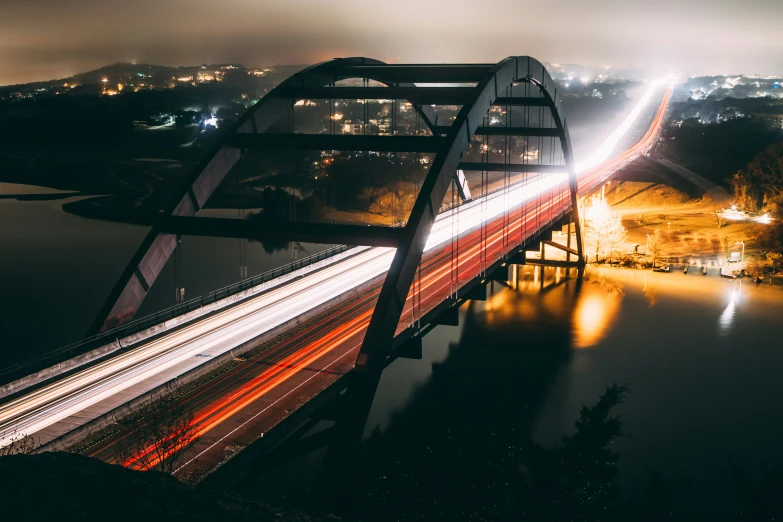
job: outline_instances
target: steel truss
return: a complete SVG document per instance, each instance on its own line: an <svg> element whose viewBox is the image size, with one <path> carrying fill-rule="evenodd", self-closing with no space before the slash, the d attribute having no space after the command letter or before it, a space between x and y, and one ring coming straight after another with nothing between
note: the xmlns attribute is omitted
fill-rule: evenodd
<svg viewBox="0 0 783 522"><path fill-rule="evenodd" d="M496 64L436 65L392 65L366 58L343 58L314 65L288 78L252 107L227 131L189 176L126 267L93 325L94 332L109 328L131 319L173 252L181 235L203 235L397 247L395 256L382 287L357 362L357 368L375 372L383 368L429 234L452 179L463 202L471 198L462 170L545 173L567 170L573 222L576 228L576 248L567 250L583 260L583 246L577 211L577 182L572 149L565 120L561 118L557 88L543 65L532 57L510 57ZM195 218L199 211L247 150L272 149L432 152L436 153L405 226L394 228L298 223L291 223L260 231L254 223L244 220ZM425 136L393 136L313 134L292 134L287 127L296 101L303 99L403 99L409 101L432 134ZM462 157L473 136L544 136L559 139L565 166L462 162ZM549 110L554 127L482 127L482 122L492 106L536 107ZM449 126L438 125L431 105L459 105L455 121ZM340 87L334 83L348 79L375 80L387 87ZM525 96L512 96L516 84L530 84ZM539 96L531 96L536 87Z"/></svg>

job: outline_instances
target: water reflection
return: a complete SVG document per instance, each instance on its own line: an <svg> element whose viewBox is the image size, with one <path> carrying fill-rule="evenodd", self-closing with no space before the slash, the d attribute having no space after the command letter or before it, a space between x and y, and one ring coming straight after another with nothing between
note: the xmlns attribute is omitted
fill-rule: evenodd
<svg viewBox="0 0 783 522"><path fill-rule="evenodd" d="M719 329L721 336L726 336L730 331L732 324L733 324L742 286L740 281L737 282L737 287L731 291L728 304L719 317Z"/></svg>
<svg viewBox="0 0 783 522"><path fill-rule="evenodd" d="M310 435L333 428L335 436L328 447L305 458L260 471L243 482L242 491L312 504L358 519L366 519L370 512L385 514L376 519L399 519L416 512L421 519L451 519L461 513L466 518L485 518L486 513L500 510L511 484L520 485L520 452L529 444L530 436L560 369L570 359L574 333L568 325L582 285L577 278L548 271L536 274L527 270L516 274L509 285L492 283L487 302L468 302L461 311L461 326L442 360L430 363L429 377L423 381L394 371L395 362L381 378L371 404L355 401L342 403L343 416L331 427L326 423L312 429ZM377 411L393 408L388 424L365 425L368 419L378 419ZM388 402L389 388L408 393L403 405ZM430 336L424 338L424 352L430 351ZM356 435L362 431L367 435L361 444ZM595 291L605 291L598 283Z"/></svg>
<svg viewBox="0 0 783 522"><path fill-rule="evenodd" d="M494 519L526 491L545 492L548 487L519 486L519 471L546 470L551 456L575 458L582 452L563 447L563 440L576 441L574 422L587 405L593 404L612 382L629 383L633 392L619 412L633 440L619 439L600 458L619 453L619 467L550 466L561 471L542 476L562 485L558 473L567 468L570 478L583 477L611 492L622 486L627 504L672 512L672 497L701 513L709 504L726 514L727 504L710 504L715 496L730 498L734 488L726 471L728 453L752 478L768 467L783 463L783 410L777 397L783 392L778 370L783 363L783 351L774 349L783 303L783 292L775 288L741 285L717 278L626 270L589 270L581 281L564 271L527 268L512 273L508 284L493 283L487 302L471 302L461 309L461 327L438 327L425 338L422 361L400 360L390 365L361 407L344 405L341 413L306 429L332 442L295 460L282 459L256 471L241 484L240 492L314 507L358 519L445 519ZM524 464L537 440L545 448L537 467ZM675 490L673 484L687 484L687 491Z"/></svg>
<svg viewBox="0 0 783 522"><path fill-rule="evenodd" d="M585 276L586 282L577 301L572 320L575 335L573 347L580 349L595 347L604 337L617 316L624 293L623 284L599 272L598 274Z"/></svg>

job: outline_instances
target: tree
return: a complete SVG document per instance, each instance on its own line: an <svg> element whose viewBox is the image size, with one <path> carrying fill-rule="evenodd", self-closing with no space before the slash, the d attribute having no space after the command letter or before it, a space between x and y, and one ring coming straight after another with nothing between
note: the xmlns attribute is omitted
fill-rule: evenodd
<svg viewBox="0 0 783 522"><path fill-rule="evenodd" d="M660 256L662 251L663 243L664 239L660 229L655 229L654 234L647 234L647 248L648 252L651 256L653 269L655 268L657 260Z"/></svg>
<svg viewBox="0 0 783 522"><path fill-rule="evenodd" d="M724 212L716 211L715 214L717 221L719 230L724 225L725 217L723 213Z"/></svg>
<svg viewBox="0 0 783 522"><path fill-rule="evenodd" d="M595 243L595 261L598 262L600 253L609 253L609 262L611 263L613 252L617 246L627 239L627 234L626 230L622 224L621 216L616 212L612 212L604 200L594 200L586 212L585 227L585 235L587 240Z"/></svg>
<svg viewBox="0 0 783 522"><path fill-rule="evenodd" d="M369 207L370 212L386 217L391 217L394 223L401 223L407 219L412 209L416 199L415 192L411 183L400 182L393 184L391 189L387 187L373 187L365 189L361 195L361 199L371 200Z"/></svg>
<svg viewBox="0 0 783 522"><path fill-rule="evenodd" d="M139 409L126 429L126 434L118 444L117 461L124 466L145 471L155 470L171 474L179 468L186 449L198 439L198 433L195 426L193 412L174 399L161 398L153 401Z"/></svg>
<svg viewBox="0 0 783 522"><path fill-rule="evenodd" d="M745 169L739 171L731 178L737 205L750 211L758 211L765 205L771 205L779 208L783 198L783 141L771 145L755 156L748 164Z"/></svg>
<svg viewBox="0 0 783 522"><path fill-rule="evenodd" d="M18 434L15 432L6 438L0 439L0 443L3 444L0 448L0 457L9 455L22 454L31 454L37 449L38 445L37 441L33 436L29 435Z"/></svg>

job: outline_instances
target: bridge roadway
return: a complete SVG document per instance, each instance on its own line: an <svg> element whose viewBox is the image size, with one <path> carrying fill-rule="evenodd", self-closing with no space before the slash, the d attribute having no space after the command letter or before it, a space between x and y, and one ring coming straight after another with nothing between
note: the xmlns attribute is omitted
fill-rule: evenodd
<svg viewBox="0 0 783 522"><path fill-rule="evenodd" d="M203 363L205 357L214 357L275 328L298 315L325 303L384 274L389 268L394 252L392 248L352 248L353 255L228 309L222 311L34 391L0 406L0 433L36 433L44 441L55 438L86 418L100 415L142 393L132 387L141 383L146 387L157 379L167 380ZM504 211L503 197L519 203L566 181L564 175L529 175L526 182L511 187L507 193L497 192L481 199L441 214L430 235L424 251L432 252L445 242L450 242L453 232L462 235Z"/></svg>
<svg viewBox="0 0 783 522"><path fill-rule="evenodd" d="M230 447L241 447L265 431L351 368L375 301L383 272L390 262L390 249L357 249L351 263L340 262L304 277L318 293L320 287L346 289L346 283L370 285L362 296L322 314L276 347L239 365L185 398L195 408L197 425L202 437L192 453L222 454ZM0 430L13 426L16 433L31 432L56 438L58 425L63 433L96 412L88 412L90 404L110 410L113 402L128 400L122 392L140 383L151 384L150 373L159 375L185 371L184 366L200 363L197 355L213 355L217 346L235 341L238 334L257 334L260 318L267 329L275 326L275 314L314 305L320 297L308 295L308 303L293 301L299 280L192 325L187 335L188 327L107 361L55 383L0 406ZM420 277L412 288L398 332L408 327L415 301L417 318L436 306L454 290L453 268L457 265L460 287L480 274L482 267L487 266L568 207L565 177L528 175L527 181L441 215L430 237ZM580 188L596 184L651 145L659 132L669 95L668 91L644 140L614 159L580 176ZM113 439L108 439L87 452L111 460ZM459 239L460 259L451 259L451 227L466 235ZM231 326L216 327L208 319L219 318ZM528 201L507 213L505 202L513 203ZM250 312L241 306L256 303ZM490 221L483 227L477 227L484 220ZM533 210L541 202L538 214Z"/></svg>
<svg viewBox="0 0 783 522"><path fill-rule="evenodd" d="M236 373L223 376L184 401L195 411L194 421L200 438L192 451L211 462L220 461L222 456L231 449L249 444L284 418L291 409L291 403L305 402L352 369L383 280L379 276L361 297L326 314L309 327L253 361L256 371L238 367ZM486 228L475 228L460 238L458 259L452 259L452 248L450 243L429 253L422 262L421 273L410 292L397 330L398 334L410 326L414 317L419 318L435 308L453 293L455 284L463 286L481 275L483 267L490 266L522 242L522 237L529 237L569 208L570 200L566 181L563 177L561 182L536 198L487 223ZM87 453L110 461L115 452L112 447L117 441L108 438ZM296 392L290 403L284 399Z"/></svg>
<svg viewBox="0 0 783 522"><path fill-rule="evenodd" d="M363 295L325 314L275 348L237 366L183 399L186 406L196 412L194 422L201 437L188 454L191 459L215 464L233 452L252 443L260 434L268 431L295 409L322 391L352 369L382 281L379 277ZM520 242L569 206L568 193L564 190L542 196L542 202L532 200L489 223L485 230L474 230L460 240L458 283L461 287L479 275L483 266L489 266ZM421 278L411 289L397 333L410 326L414 307L419 307L418 317L433 309L453 292L455 282L451 245L427 255L423 261ZM667 90L643 139L631 148L580 176L580 192L591 190L600 185L607 177L652 146L660 133L671 91ZM115 454L114 446L120 436L113 436L85 451L89 455L111 461ZM539 213L533 212L540 202Z"/></svg>

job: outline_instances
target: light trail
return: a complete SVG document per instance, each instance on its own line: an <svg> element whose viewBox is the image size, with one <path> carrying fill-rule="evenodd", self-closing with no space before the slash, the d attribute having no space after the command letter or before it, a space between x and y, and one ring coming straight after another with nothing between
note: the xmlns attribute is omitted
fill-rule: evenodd
<svg viewBox="0 0 783 522"><path fill-rule="evenodd" d="M322 361L313 367L317 371L295 386L296 390L348 355L358 353L379 289L378 285L363 300L363 311L348 318L330 330L324 338L315 333L311 341L255 377L197 410L193 421L197 435L203 436L292 377L317 361ZM531 200L517 208L513 215L506 220L496 218L487 224L486 238L476 229L461 238L462 248L458 257L460 280L455 282L458 287L482 274L481 256L490 257L489 265L505 253L509 242L516 244L535 231L538 222L537 215L544 213L557 214L570 204L568 193L561 192L540 206ZM418 298L419 316L424 315L453 293L452 267L447 246L423 258L421 280L413 284L402 312L397 334L408 327L405 317L412 312ZM602 180L632 155L636 156L654 144L660 131L670 94L667 90L650 128L641 141L624 154L583 176L588 183ZM240 428L236 427L203 449L198 447L195 455L180 468L184 468L218 446ZM244 427L271 407L267 406L240 423L240 427ZM324 359L334 351L339 353L331 360ZM134 462L124 463L133 466ZM292 390L282 396L288 396Z"/></svg>
<svg viewBox="0 0 783 522"><path fill-rule="evenodd" d="M91 367L0 406L0 445L10 444L11 437L32 434L130 387L177 365L192 357L210 350L223 353L339 296L388 271L395 249L358 247L354 256L312 273L281 287L256 297ZM481 199L459 207L457 225L452 224L457 208L439 215L426 246L428 251L451 239L452 229L461 235L485 221L503 213L506 209L500 204L490 204L483 208ZM552 176L531 176L530 181L514 187L510 193L522 203L564 181L565 176ZM502 193L495 193L486 198L488 203L501 203Z"/></svg>
<svg viewBox="0 0 783 522"><path fill-rule="evenodd" d="M206 352L224 353L286 322L382 275L388 270L394 255L394 249L359 247L351 250L352 256L203 319L27 394L0 406L0 447L10 444L17 437L31 435L68 417ZM463 236L483 224L496 221L511 210L519 208L565 183L567 176L563 174L529 175L526 181L442 213L437 217L425 247L425 254L431 253L457 236ZM274 386L263 386L264 393L341 344L335 340L331 348L294 354L289 370L273 379ZM649 100L649 91L623 123L628 129ZM590 172L591 180L612 166L612 162ZM471 249L471 260L480 256L480 248ZM257 398L259 390L244 391ZM446 266L437 271L441 275L451 267ZM643 150L637 144L635 155ZM349 331L339 328L338 334Z"/></svg>

